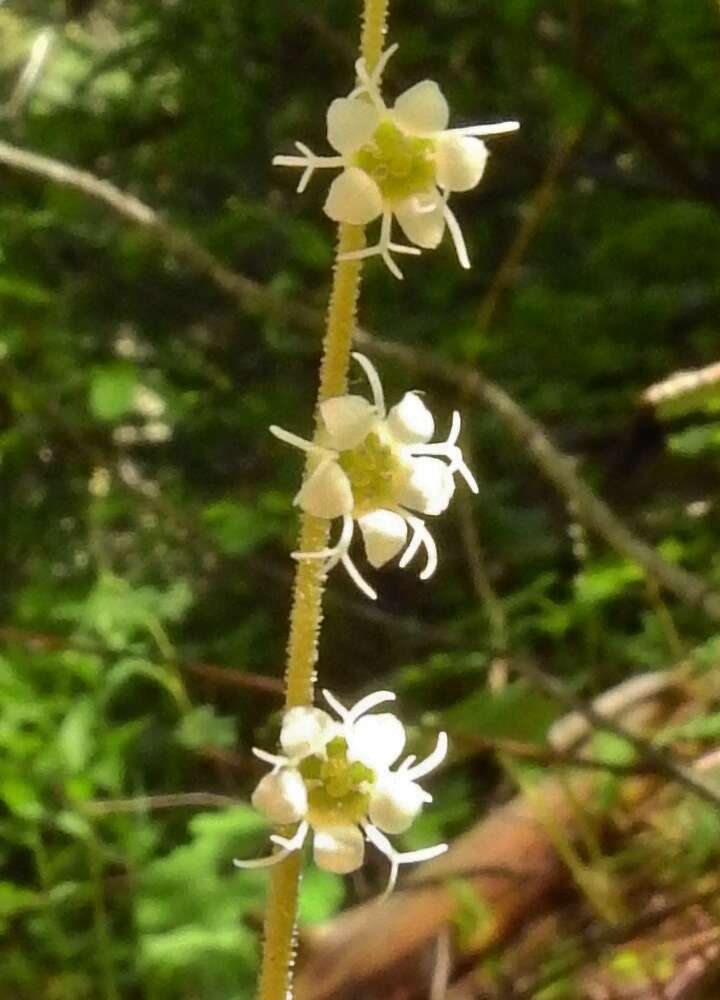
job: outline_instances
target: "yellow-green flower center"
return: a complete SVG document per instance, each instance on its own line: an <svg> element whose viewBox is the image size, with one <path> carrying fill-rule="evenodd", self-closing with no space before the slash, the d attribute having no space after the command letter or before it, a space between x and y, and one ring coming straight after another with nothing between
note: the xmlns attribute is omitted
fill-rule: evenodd
<svg viewBox="0 0 720 1000"><path fill-rule="evenodd" d="M408 135L399 130L391 120L384 120L377 128L370 142L359 149L355 155L355 163L375 180L384 197L393 203L433 188L435 175L434 156L434 144L432 140Z"/></svg>
<svg viewBox="0 0 720 1000"><path fill-rule="evenodd" d="M306 758L299 764L299 770L308 787L309 819L313 825L357 823L367 816L369 797L364 788L366 784L372 784L375 780L375 771L358 761L349 761L347 755L347 744L344 738L336 737L326 747L326 758L314 755Z"/></svg>
<svg viewBox="0 0 720 1000"><path fill-rule="evenodd" d="M340 453L338 461L350 482L355 503L353 514L357 517L376 509L394 505L396 496L410 473L408 469L391 445L383 441L379 435L373 430L358 447Z"/></svg>

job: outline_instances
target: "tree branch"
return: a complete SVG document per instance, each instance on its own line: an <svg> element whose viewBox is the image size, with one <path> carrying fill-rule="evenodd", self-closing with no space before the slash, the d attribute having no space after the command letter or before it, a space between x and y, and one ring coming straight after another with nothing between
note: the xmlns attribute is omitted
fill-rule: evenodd
<svg viewBox="0 0 720 1000"><path fill-rule="evenodd" d="M83 804L83 810L95 816L131 812L144 812L170 808L185 807L210 808L226 808L241 804L239 800L220 794L205 792L182 793L142 796L132 798L89 801Z"/></svg>
<svg viewBox="0 0 720 1000"><path fill-rule="evenodd" d="M651 546L638 537L587 484L575 471L576 462L556 447L543 427L500 387L480 372L451 363L426 350L386 341L361 329L356 329L355 342L371 352L455 385L470 397L485 403L529 454L540 471L573 506L579 520L602 537L619 553L638 565L661 586L687 605L701 609L713 620L720 621L720 595L702 578L668 562ZM125 219L143 227L167 250L207 277L244 311L261 311L280 316L309 329L316 329L323 319L320 311L296 302L288 303L270 289L228 268L197 242L191 234L164 221L160 215L137 198L92 174L0 141L0 162L13 169L38 176L75 190L90 198L101 201Z"/></svg>
<svg viewBox="0 0 720 1000"><path fill-rule="evenodd" d="M220 685L254 690L280 697L284 690L280 679L210 663L187 660L180 658L177 663L180 668L205 680ZM34 651L47 652L66 649L76 649L106 657L110 651L99 643L79 642L58 635L28 631L11 626L1 626L0 631L0 642L21 644Z"/></svg>
<svg viewBox="0 0 720 1000"><path fill-rule="evenodd" d="M513 668L539 689L585 718L592 728L611 732L629 744L637 752L640 762L656 773L679 785L716 808L720 808L720 794L692 772L650 741L624 727L609 715L601 711L592 703L580 697L564 682L548 673L528 659L517 659L512 662Z"/></svg>

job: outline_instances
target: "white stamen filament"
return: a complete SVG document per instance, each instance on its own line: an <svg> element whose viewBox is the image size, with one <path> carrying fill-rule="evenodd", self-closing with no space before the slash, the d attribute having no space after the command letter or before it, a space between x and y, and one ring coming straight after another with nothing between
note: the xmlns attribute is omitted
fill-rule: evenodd
<svg viewBox="0 0 720 1000"><path fill-rule="evenodd" d="M409 521L409 515L399 507L398 509L400 514L411 526L413 530L412 536L399 562L399 568L404 569L412 560L416 554L422 542L422 536L415 524Z"/></svg>
<svg viewBox="0 0 720 1000"><path fill-rule="evenodd" d="M352 707L347 713L346 721L351 724L356 722L362 716L380 704L396 700L396 695L389 691L378 691L370 694L363 698Z"/></svg>
<svg viewBox="0 0 720 1000"><path fill-rule="evenodd" d="M402 272L391 256L391 252L410 255L420 255L422 251L419 247L393 243L391 237L392 211L387 208L383 211L379 243L361 250L348 252L339 256L339 260L351 260L364 259L379 255L393 275L400 280L404 279Z"/></svg>
<svg viewBox="0 0 720 1000"><path fill-rule="evenodd" d="M374 405L378 414L381 419L385 418L386 412L383 387L376 368L366 356L359 352L352 352L352 356L360 365L365 373L372 392Z"/></svg>
<svg viewBox="0 0 720 1000"><path fill-rule="evenodd" d="M290 762L287 757L280 755L275 755L262 750L261 748L253 747L252 752L258 759L273 766L273 769L277 769L284 766Z"/></svg>
<svg viewBox="0 0 720 1000"><path fill-rule="evenodd" d="M449 468L451 474L458 472L462 477L474 495L479 493L479 487L475 478L469 468L464 461L461 450L456 448Z"/></svg>
<svg viewBox="0 0 720 1000"><path fill-rule="evenodd" d="M454 243L459 263L465 269L470 269L470 263L465 242L459 223L446 202L443 204L443 215Z"/></svg>
<svg viewBox="0 0 720 1000"><path fill-rule="evenodd" d="M290 855L302 847L309 829L308 821L303 821L299 826L295 834L289 839L283 838L277 835L271 835L270 840L282 849L270 855L262 858L245 860L241 859L234 859L233 864L240 869L254 869L273 866L284 860Z"/></svg>
<svg viewBox="0 0 720 1000"><path fill-rule="evenodd" d="M337 453L298 436L276 425L272 425L268 428L272 434L281 441L306 452L313 454L323 455L327 458L337 459Z"/></svg>
<svg viewBox="0 0 720 1000"><path fill-rule="evenodd" d="M461 428L461 417L459 411L455 410L452 415L451 424L451 428L447 440L447 445L455 445L459 436Z"/></svg>
<svg viewBox="0 0 720 1000"><path fill-rule="evenodd" d="M352 515L343 515L343 525L336 545L312 552L296 551L291 552L291 557L297 560L327 560L327 564L324 568L327 573L339 562L347 551L351 542L354 529L354 521Z"/></svg>
<svg viewBox="0 0 720 1000"><path fill-rule="evenodd" d="M362 827L365 833L367 840L371 843L387 857L391 864L390 874L386 888L378 900L383 901L392 893L396 883L399 866L403 864L414 863L432 859L444 853L447 849L448 844L440 844L427 848L409 852L397 852L387 838L372 824L363 822Z"/></svg>
<svg viewBox="0 0 720 1000"><path fill-rule="evenodd" d="M323 689L322 692L324 698L328 704L336 713L343 722L347 721L349 710L345 708L339 700L327 689Z"/></svg>
<svg viewBox="0 0 720 1000"><path fill-rule="evenodd" d="M367 93L372 102L381 114L387 113L387 108L382 97L379 87L379 81L389 60L399 47L397 43L390 47L382 54L371 73L368 72L367 66L364 58L358 59L355 64L355 68L360 85L351 92L350 99L358 96L363 93Z"/></svg>
<svg viewBox="0 0 720 1000"><path fill-rule="evenodd" d="M413 558L422 543L427 553L427 560L426 565L419 575L420 579L424 580L428 579L435 573L438 563L437 547L424 522L419 518L399 508L401 514L413 530L414 534L409 545L399 563L399 568L405 568Z"/></svg>
<svg viewBox="0 0 720 1000"><path fill-rule="evenodd" d="M441 134L448 135L483 136L490 136L511 133L517 131L520 127L520 122L516 121L507 121L502 123L475 125L447 129Z"/></svg>
<svg viewBox="0 0 720 1000"><path fill-rule="evenodd" d="M377 600L377 593L365 580L360 573L347 552L341 556L340 561L357 587L368 597L372 600Z"/></svg>
<svg viewBox="0 0 720 1000"><path fill-rule="evenodd" d="M410 780L414 781L426 775L436 768L445 758L447 754L448 744L447 734L441 731L438 735L436 746L429 756L422 761L409 768L404 772L406 777Z"/></svg>
<svg viewBox="0 0 720 1000"><path fill-rule="evenodd" d="M344 166L343 156L319 156L315 154L303 143L296 141L295 145L301 152L302 156L286 155L276 155L271 162L276 166L299 167L305 167L296 190L300 194L305 190L315 169L334 168L340 168Z"/></svg>

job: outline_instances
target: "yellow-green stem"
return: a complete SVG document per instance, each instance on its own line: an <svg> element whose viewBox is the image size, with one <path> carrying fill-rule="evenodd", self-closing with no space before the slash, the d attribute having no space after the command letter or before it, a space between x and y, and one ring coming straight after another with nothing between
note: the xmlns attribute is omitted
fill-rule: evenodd
<svg viewBox="0 0 720 1000"><path fill-rule="evenodd" d="M365 0L364 5L361 44L361 53L369 70L372 71L377 63L383 50L387 23L389 0Z"/></svg>
<svg viewBox="0 0 720 1000"><path fill-rule="evenodd" d="M322 598L325 574L320 560L300 560L296 570L293 604L291 612L286 675L286 706L290 707L312 703L318 638L322 616ZM317 404L331 397L344 394L347 387L347 376L361 275L361 262L336 260L321 364ZM327 545L329 530L328 521L304 514L301 523L298 547L300 551L316 551ZM338 255L365 247L363 228L341 224L339 228Z"/></svg>
<svg viewBox="0 0 720 1000"><path fill-rule="evenodd" d="M339 228L338 246L321 361L317 403L345 392L362 268L361 261L339 260L341 254L365 247L364 228L342 224ZM264 941L258 1000L284 1000L292 995L292 970L294 959L298 895L302 870L302 857L299 851L272 869L265 920ZM320 560L300 560L297 565L290 621L286 675L286 707L310 705L313 701L318 642L321 623L325 573ZM364 0L361 53L371 71L376 64L383 49L389 0ZM300 523L299 551L316 551L328 545L329 523L304 513Z"/></svg>

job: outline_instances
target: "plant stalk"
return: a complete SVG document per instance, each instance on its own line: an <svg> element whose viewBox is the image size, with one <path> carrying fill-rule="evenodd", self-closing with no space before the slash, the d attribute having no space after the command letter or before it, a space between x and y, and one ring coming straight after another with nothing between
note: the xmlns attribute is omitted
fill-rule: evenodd
<svg viewBox="0 0 720 1000"><path fill-rule="evenodd" d="M322 351L316 409L316 422L320 416L317 407L326 399L345 393L361 278L362 261L339 259L342 254L365 247L365 233L362 227L340 224L337 252ZM295 951L298 895L302 871L302 854L298 851L272 869L265 920L263 952L258 995L258 1000L288 1000L292 995L292 973ZM315 671L322 618L322 603L326 573L321 560L300 560L297 565L290 621L286 674L286 708L313 704ZM363 0L361 54L371 72L382 54L389 0ZM303 513L300 526L298 550L311 553L327 546L330 528L327 521Z"/></svg>

